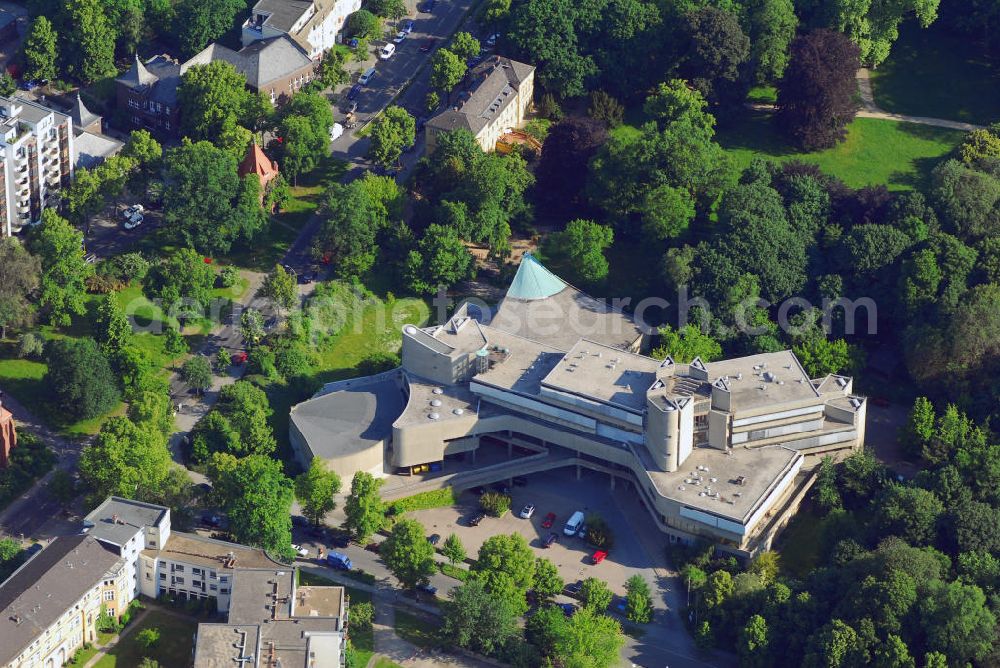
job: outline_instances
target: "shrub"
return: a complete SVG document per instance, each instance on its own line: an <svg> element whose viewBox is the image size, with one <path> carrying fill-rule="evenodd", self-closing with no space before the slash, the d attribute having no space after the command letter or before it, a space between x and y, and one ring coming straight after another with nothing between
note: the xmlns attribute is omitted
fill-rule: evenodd
<svg viewBox="0 0 1000 668"><path fill-rule="evenodd" d="M174 354L182 354L188 350L188 344L181 335L178 329L174 327L168 326L164 333L164 349L168 352Z"/></svg>
<svg viewBox="0 0 1000 668"><path fill-rule="evenodd" d="M606 551L612 548L614 541L613 531L607 522L602 518L593 514L588 520L587 536L587 540L596 547Z"/></svg>
<svg viewBox="0 0 1000 668"><path fill-rule="evenodd" d="M350 605L350 623L353 628L363 631L371 630L374 614L373 603L365 601Z"/></svg>
<svg viewBox="0 0 1000 668"><path fill-rule="evenodd" d="M496 492L486 492L480 498L480 507L487 513L496 517L500 517L510 509L511 502L511 498L507 495Z"/></svg>
<svg viewBox="0 0 1000 668"><path fill-rule="evenodd" d="M144 649L149 649L157 645L160 639L161 634L158 628L144 628L136 634L136 640Z"/></svg>
<svg viewBox="0 0 1000 668"><path fill-rule="evenodd" d="M552 121L557 122L562 119L564 114L555 96L550 93L546 93L542 97L538 105L538 111L539 115Z"/></svg>
<svg viewBox="0 0 1000 668"><path fill-rule="evenodd" d="M19 340L18 349L18 357L23 358L36 359L41 357L44 351L44 341L41 336L31 332L29 332L22 335Z"/></svg>
<svg viewBox="0 0 1000 668"><path fill-rule="evenodd" d="M610 95L602 90L596 90L591 93L588 114L591 118L603 122L607 127L612 128L622 124L624 113L624 109L623 105Z"/></svg>
<svg viewBox="0 0 1000 668"><path fill-rule="evenodd" d="M223 288L232 288L239 282L240 274L238 268L231 266L225 266L219 273L217 279L217 284Z"/></svg>

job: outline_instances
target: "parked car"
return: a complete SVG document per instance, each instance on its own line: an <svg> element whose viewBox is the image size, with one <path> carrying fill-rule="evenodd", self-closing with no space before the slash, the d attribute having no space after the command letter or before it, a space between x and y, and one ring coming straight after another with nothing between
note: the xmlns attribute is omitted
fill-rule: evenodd
<svg viewBox="0 0 1000 668"><path fill-rule="evenodd" d="M394 44L401 44L405 40L407 36L407 32L400 30L393 39Z"/></svg>
<svg viewBox="0 0 1000 668"><path fill-rule="evenodd" d="M542 528L550 529L553 525L557 517L555 513L549 511L546 515L542 523Z"/></svg>
<svg viewBox="0 0 1000 668"><path fill-rule="evenodd" d="M243 364L247 361L248 357L247 352L243 351L238 351L231 356L231 359L234 365L239 365Z"/></svg>
<svg viewBox="0 0 1000 668"><path fill-rule="evenodd" d="M436 587L428 583L423 583L416 587L417 591L427 594L431 596L436 596L437 591Z"/></svg>
<svg viewBox="0 0 1000 668"><path fill-rule="evenodd" d="M436 533L431 535L427 539L432 546L436 546L440 541L440 535Z"/></svg>
<svg viewBox="0 0 1000 668"><path fill-rule="evenodd" d="M317 276L318 270L314 268L310 268L299 275L299 283L303 284L307 284L311 283L315 281Z"/></svg>
<svg viewBox="0 0 1000 668"><path fill-rule="evenodd" d="M544 540L542 544L542 548L548 548L558 540L558 536L555 532L551 532Z"/></svg>
<svg viewBox="0 0 1000 668"><path fill-rule="evenodd" d="M358 84L363 85L369 84L376 74L377 70L373 65L364 71L359 77Z"/></svg>
<svg viewBox="0 0 1000 668"><path fill-rule="evenodd" d="M484 60L484 57L481 55L477 55L467 60L467 68L473 68Z"/></svg>
<svg viewBox="0 0 1000 668"><path fill-rule="evenodd" d="M308 519L302 516L298 515L293 515L291 518L293 526L302 527L308 527L310 523Z"/></svg>
<svg viewBox="0 0 1000 668"><path fill-rule="evenodd" d="M576 536L582 539L586 539L589 530L588 526L584 524L580 528L577 532Z"/></svg>
<svg viewBox="0 0 1000 668"><path fill-rule="evenodd" d="M365 550L378 554L380 550L380 543L376 542L370 542L365 546Z"/></svg>
<svg viewBox="0 0 1000 668"><path fill-rule="evenodd" d="M361 92L362 88L362 84L358 83L358 84L353 85L347 94L347 100L355 100Z"/></svg>
<svg viewBox="0 0 1000 668"><path fill-rule="evenodd" d="M605 560L608 555L606 551L602 550L598 550L593 553L592 558L592 564L599 564Z"/></svg>
<svg viewBox="0 0 1000 668"><path fill-rule="evenodd" d="M535 506L531 504L526 504L520 512L520 517L523 519L530 519L533 515L535 511Z"/></svg>
<svg viewBox="0 0 1000 668"><path fill-rule="evenodd" d="M396 50L395 44L389 43L382 47L379 53L379 57L383 60L387 60L391 58L394 54Z"/></svg>
<svg viewBox="0 0 1000 668"><path fill-rule="evenodd" d="M436 38L430 38L425 40L421 46L419 51L426 53L431 51L434 47L436 42Z"/></svg>
<svg viewBox="0 0 1000 668"><path fill-rule="evenodd" d="M344 129L343 125L339 123L335 123L331 126L330 135L330 140L334 141L344 134Z"/></svg>
<svg viewBox="0 0 1000 668"><path fill-rule="evenodd" d="M126 208L122 213L122 217L126 220L131 219L134 215L144 213L144 208L142 204L134 204Z"/></svg>
<svg viewBox="0 0 1000 668"><path fill-rule="evenodd" d="M297 544L292 544L291 547L292 549L299 557L304 558L308 557L309 553L309 549Z"/></svg>
<svg viewBox="0 0 1000 668"><path fill-rule="evenodd" d="M327 554L327 564L332 567L339 570L352 570L352 564L351 560L347 555L332 551Z"/></svg>
<svg viewBox="0 0 1000 668"><path fill-rule="evenodd" d="M566 617L571 617L574 615L578 608L576 605L569 603L557 603L556 605L563 610Z"/></svg>
<svg viewBox="0 0 1000 668"><path fill-rule="evenodd" d="M576 582L568 584L564 587L564 594L574 597L578 596L582 588L583 580L577 580Z"/></svg>
<svg viewBox="0 0 1000 668"><path fill-rule="evenodd" d="M474 527L479 525L486 516L484 513L477 513L469 519L468 524Z"/></svg>
<svg viewBox="0 0 1000 668"><path fill-rule="evenodd" d="M356 100L350 102L350 104L346 106L345 110L345 114L354 114L358 108L358 104Z"/></svg>
<svg viewBox="0 0 1000 668"><path fill-rule="evenodd" d="M348 45L351 48L356 48L359 46L360 42L359 38L355 37L349 40Z"/></svg>
<svg viewBox="0 0 1000 668"><path fill-rule="evenodd" d="M527 486L528 482L527 477L523 476L518 476L513 478L512 482L513 482L514 486Z"/></svg>
<svg viewBox="0 0 1000 668"><path fill-rule="evenodd" d="M425 0L422 5L418 8L420 12L427 13L431 13L436 5L436 0Z"/></svg>
<svg viewBox="0 0 1000 668"><path fill-rule="evenodd" d="M340 548L346 548L350 543L350 536L346 531L333 532L330 539L331 544Z"/></svg>
<svg viewBox="0 0 1000 668"><path fill-rule="evenodd" d="M499 33L494 33L487 37L484 43L487 47L495 47L496 43L500 36Z"/></svg>
<svg viewBox="0 0 1000 668"><path fill-rule="evenodd" d="M141 225L144 221L144 217L142 213L136 213L128 219L123 225L124 229L129 230L135 229Z"/></svg>
<svg viewBox="0 0 1000 668"><path fill-rule="evenodd" d="M204 514L201 519L202 523L208 527L217 528L221 526L221 517L217 515L213 514Z"/></svg>
<svg viewBox="0 0 1000 668"><path fill-rule="evenodd" d="M408 19L403 22L401 30L405 33L408 34L412 33L414 26L414 22L412 19Z"/></svg>

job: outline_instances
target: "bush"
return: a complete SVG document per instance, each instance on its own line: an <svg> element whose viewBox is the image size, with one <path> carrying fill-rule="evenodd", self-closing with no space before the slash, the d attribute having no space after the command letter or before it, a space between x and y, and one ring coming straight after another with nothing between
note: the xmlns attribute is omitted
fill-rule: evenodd
<svg viewBox="0 0 1000 668"><path fill-rule="evenodd" d="M613 531L607 522L602 518L593 514L587 521L587 540L596 547L606 551L612 548L614 541Z"/></svg>
<svg viewBox="0 0 1000 668"><path fill-rule="evenodd" d="M457 503L457 498L454 489L449 486L441 489L424 492L390 502L387 508L387 513L400 514L405 512L450 506Z"/></svg>
<svg viewBox="0 0 1000 668"><path fill-rule="evenodd" d="M137 633L136 640L144 649L149 649L157 645L161 636L159 629L151 627L143 629Z"/></svg>
<svg viewBox="0 0 1000 668"><path fill-rule="evenodd" d="M188 344L181 335L178 329L174 327L168 326L164 333L164 348L167 352L178 355L187 352L188 348Z"/></svg>
<svg viewBox="0 0 1000 668"><path fill-rule="evenodd" d="M239 282L240 276L239 270L235 267L231 266L225 266L219 273L216 281L220 288L232 288Z"/></svg>
<svg viewBox="0 0 1000 668"><path fill-rule="evenodd" d="M22 335L19 340L18 347L18 358L39 359L44 352L44 341L41 336L31 332Z"/></svg>
<svg viewBox="0 0 1000 668"><path fill-rule="evenodd" d="M588 114L591 118L603 122L607 127L611 128L616 127L622 123L624 114L624 109L623 105L610 95L601 90L596 90L591 93Z"/></svg>
<svg viewBox="0 0 1000 668"><path fill-rule="evenodd" d="M363 631L367 631L371 629L374 616L374 609L372 603L367 601L356 603L351 605L350 610L350 627Z"/></svg>
<svg viewBox="0 0 1000 668"><path fill-rule="evenodd" d="M511 498L507 495L496 492L486 492L480 498L480 507L487 513L496 517L500 517L510 509L511 502Z"/></svg>
<svg viewBox="0 0 1000 668"><path fill-rule="evenodd" d="M538 105L538 111L539 115L552 121L557 122L563 118L563 112L555 96L550 93L546 93L542 97Z"/></svg>

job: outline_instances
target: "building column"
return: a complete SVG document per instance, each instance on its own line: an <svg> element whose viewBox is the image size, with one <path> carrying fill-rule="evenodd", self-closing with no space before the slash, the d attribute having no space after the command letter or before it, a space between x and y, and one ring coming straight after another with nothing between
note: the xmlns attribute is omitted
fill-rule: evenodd
<svg viewBox="0 0 1000 668"><path fill-rule="evenodd" d="M507 451L508 459L512 459L512 445L510 441L507 441Z"/></svg>
<svg viewBox="0 0 1000 668"><path fill-rule="evenodd" d="M577 464L576 467L576 479L579 481L581 478L581 465Z"/></svg>
<svg viewBox="0 0 1000 668"><path fill-rule="evenodd" d="M612 491L615 490L616 484L616 477L614 474L610 474L610 488Z"/></svg>

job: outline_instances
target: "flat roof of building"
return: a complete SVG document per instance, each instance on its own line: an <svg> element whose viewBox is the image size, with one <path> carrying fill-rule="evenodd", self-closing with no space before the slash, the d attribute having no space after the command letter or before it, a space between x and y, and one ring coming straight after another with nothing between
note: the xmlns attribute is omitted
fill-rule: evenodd
<svg viewBox="0 0 1000 668"><path fill-rule="evenodd" d="M743 523L788 467L792 465L801 455L790 448L774 445L756 448L732 448L729 454L722 450L706 446L694 448L679 470L674 472L662 472L656 468L644 447L634 448L645 464L648 474L660 495L692 508L724 517L738 523Z"/></svg>
<svg viewBox="0 0 1000 668"><path fill-rule="evenodd" d="M257 656L260 627L256 624L241 625L218 623L200 623L198 627L195 647L194 664L196 668L215 668L219 666L239 666L238 660L244 657L253 657Z"/></svg>
<svg viewBox="0 0 1000 668"><path fill-rule="evenodd" d="M107 498L84 518L84 525L90 535L116 545L123 545L139 531L148 526L157 526L165 517L169 511L166 507L118 497L112 496Z"/></svg>
<svg viewBox="0 0 1000 668"><path fill-rule="evenodd" d="M819 400L819 394L795 356L790 349L778 352L765 353L714 362L706 363L710 383L721 377L726 378L730 388L733 412L813 399Z"/></svg>
<svg viewBox="0 0 1000 668"><path fill-rule="evenodd" d="M396 370L375 376L344 381L328 385L316 396L293 407L290 416L291 421L303 436L315 456L327 459L365 451L390 436L392 424L399 418L405 408L403 392L400 387L400 371Z"/></svg>
<svg viewBox="0 0 1000 668"><path fill-rule="evenodd" d="M437 420L442 421L465 416L476 413L476 397L469 389L467 384L448 386L439 385L408 373L404 375L409 388L409 396L405 409L392 425L397 428ZM431 418L431 414L438 417Z"/></svg>
<svg viewBox="0 0 1000 668"><path fill-rule="evenodd" d="M159 549L145 549L142 554L150 557L219 569L223 569L231 554L234 559L231 568L241 569L254 568L265 568L272 569L280 565L269 558L263 550L234 543L207 538L194 534L172 531L166 545Z"/></svg>
<svg viewBox="0 0 1000 668"><path fill-rule="evenodd" d="M492 364L488 370L475 376L474 380L528 395L537 395L542 381L563 357L565 353L552 347L523 337L490 327L482 326L492 347L499 348L502 360Z"/></svg>
<svg viewBox="0 0 1000 668"><path fill-rule="evenodd" d="M647 391L656 379L656 373L661 364L658 360L618 349L585 339L580 339L566 355L542 380L543 386L612 404L634 411L644 411Z"/></svg>
<svg viewBox="0 0 1000 668"><path fill-rule="evenodd" d="M106 574L116 569L122 561L117 554L90 535L59 536L23 565L0 586L0 664L7 665L91 589L101 582Z"/></svg>

